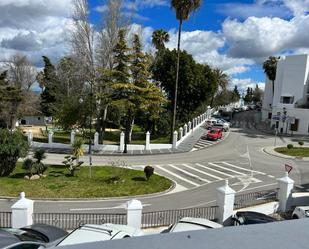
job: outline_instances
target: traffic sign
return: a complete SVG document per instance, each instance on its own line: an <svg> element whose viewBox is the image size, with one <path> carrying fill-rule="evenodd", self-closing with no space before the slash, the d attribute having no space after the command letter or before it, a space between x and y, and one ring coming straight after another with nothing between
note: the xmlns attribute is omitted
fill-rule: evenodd
<svg viewBox="0 0 309 249"><path fill-rule="evenodd" d="M290 173L293 168L291 165L285 164L285 171L289 173Z"/></svg>

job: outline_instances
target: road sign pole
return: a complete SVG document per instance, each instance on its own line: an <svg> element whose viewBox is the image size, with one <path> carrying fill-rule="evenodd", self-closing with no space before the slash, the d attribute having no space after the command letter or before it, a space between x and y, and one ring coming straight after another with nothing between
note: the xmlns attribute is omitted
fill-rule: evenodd
<svg viewBox="0 0 309 249"><path fill-rule="evenodd" d="M276 127L275 134L274 147L276 147L277 132L278 133L277 128Z"/></svg>

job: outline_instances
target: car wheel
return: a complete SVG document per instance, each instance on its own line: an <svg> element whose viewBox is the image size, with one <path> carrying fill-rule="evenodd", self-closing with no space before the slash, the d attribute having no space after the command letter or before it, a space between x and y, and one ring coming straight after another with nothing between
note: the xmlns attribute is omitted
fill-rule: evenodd
<svg viewBox="0 0 309 249"><path fill-rule="evenodd" d="M292 217L292 219L299 219L299 217L298 216L294 214Z"/></svg>

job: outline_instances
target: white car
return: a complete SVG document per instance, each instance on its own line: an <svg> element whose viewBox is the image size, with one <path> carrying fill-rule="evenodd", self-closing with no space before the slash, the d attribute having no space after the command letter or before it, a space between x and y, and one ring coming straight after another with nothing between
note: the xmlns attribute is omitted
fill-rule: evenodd
<svg viewBox="0 0 309 249"><path fill-rule="evenodd" d="M73 231L58 243L56 246L61 246L92 242L110 240L126 238L143 235L143 233L140 229L136 229L132 227L126 225L122 225L106 223L101 225L90 224L86 224L81 226Z"/></svg>
<svg viewBox="0 0 309 249"><path fill-rule="evenodd" d="M181 219L176 223L171 225L166 229L162 231L162 233L181 232L185 231L200 230L207 229L220 228L223 226L222 225L215 222L211 221L207 219L199 218L185 217Z"/></svg>
<svg viewBox="0 0 309 249"><path fill-rule="evenodd" d="M309 217L309 206L296 206L292 214L292 218L295 219L305 218Z"/></svg>

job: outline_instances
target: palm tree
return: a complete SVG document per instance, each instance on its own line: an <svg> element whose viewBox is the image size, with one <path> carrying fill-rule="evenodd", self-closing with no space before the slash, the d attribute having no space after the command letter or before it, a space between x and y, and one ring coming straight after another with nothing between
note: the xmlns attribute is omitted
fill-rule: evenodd
<svg viewBox="0 0 309 249"><path fill-rule="evenodd" d="M73 143L72 145L73 149L72 155L76 157L76 162L79 163L79 157L84 155L84 150L83 146L84 142L82 138L76 138Z"/></svg>
<svg viewBox="0 0 309 249"><path fill-rule="evenodd" d="M226 90L229 80L229 79L228 75L224 73L221 69L217 68L216 68L212 70L212 72L213 80L215 81L216 89L213 93L211 101L210 106L213 107L213 104L214 98L217 93L219 89L224 91L225 90Z"/></svg>
<svg viewBox="0 0 309 249"><path fill-rule="evenodd" d="M171 7L175 10L176 14L176 17L179 21L178 41L177 50L177 62L176 75L175 90L174 103L173 114L173 118L171 134L171 139L173 135L173 132L175 129L176 118L177 100L178 85L179 77L179 69L180 49L180 45L182 26L184 20L188 20L190 16L190 14L200 7L202 3L202 0L171 0Z"/></svg>
<svg viewBox="0 0 309 249"><path fill-rule="evenodd" d="M272 91L274 97L274 82L276 78L277 61L281 58L279 57L270 56L263 64L264 73L267 75L268 79L272 81Z"/></svg>
<svg viewBox="0 0 309 249"><path fill-rule="evenodd" d="M165 44L167 41L168 43L170 38L168 33L165 30L161 29L157 29L159 30L155 30L152 35L152 43L155 48L159 51L163 50L165 48Z"/></svg>

